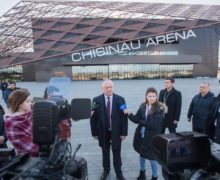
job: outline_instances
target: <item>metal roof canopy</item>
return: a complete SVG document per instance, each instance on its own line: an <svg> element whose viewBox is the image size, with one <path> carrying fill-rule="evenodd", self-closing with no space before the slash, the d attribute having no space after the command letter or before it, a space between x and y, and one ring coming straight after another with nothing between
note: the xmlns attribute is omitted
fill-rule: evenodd
<svg viewBox="0 0 220 180"><path fill-rule="evenodd" d="M132 2L128 3L122 2L101 2L57 1L43 1L25 0L20 2L0 18L0 67L7 67L60 56L105 45L147 38L161 34L165 34L184 30L217 25L220 23L220 5L198 5L151 3L144 3Z"/></svg>

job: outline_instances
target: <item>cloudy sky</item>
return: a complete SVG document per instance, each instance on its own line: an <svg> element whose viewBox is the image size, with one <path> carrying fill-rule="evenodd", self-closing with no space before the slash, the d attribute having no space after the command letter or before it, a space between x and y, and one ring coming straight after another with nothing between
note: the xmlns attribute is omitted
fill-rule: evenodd
<svg viewBox="0 0 220 180"><path fill-rule="evenodd" d="M0 16L1 16L14 6L19 2L22 0L0 0ZM178 0L165 0L167 1L161 0L99 0L102 1L110 1L112 2L117 1L132 2L130 1L138 2L136 1L142 2L159 3L157 2L164 3L180 3L180 1ZM201 4L216 5L220 5L220 0L189 0L185 0L181 3L190 4ZM82 0L85 1L95 1L93 0Z"/></svg>

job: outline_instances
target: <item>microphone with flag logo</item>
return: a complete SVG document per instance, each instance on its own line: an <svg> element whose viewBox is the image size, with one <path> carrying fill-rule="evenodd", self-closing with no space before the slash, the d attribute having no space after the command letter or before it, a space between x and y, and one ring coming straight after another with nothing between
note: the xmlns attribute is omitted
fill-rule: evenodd
<svg viewBox="0 0 220 180"><path fill-rule="evenodd" d="M119 109L124 112L125 115L128 115L128 111L127 106L124 101L118 104L121 104L119 105Z"/></svg>
<svg viewBox="0 0 220 180"><path fill-rule="evenodd" d="M127 110L127 108L126 104L121 104L119 108L120 108L120 110L124 111L126 108Z"/></svg>

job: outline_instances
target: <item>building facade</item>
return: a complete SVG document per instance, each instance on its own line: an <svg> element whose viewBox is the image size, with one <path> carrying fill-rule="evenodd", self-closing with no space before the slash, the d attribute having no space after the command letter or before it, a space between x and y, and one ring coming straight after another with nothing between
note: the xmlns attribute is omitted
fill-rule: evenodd
<svg viewBox="0 0 220 180"><path fill-rule="evenodd" d="M220 6L190 5L176 4L170 5L166 4L144 3L135 3L135 8L133 3L118 3L80 2L41 1L43 2L22 1L11 10L17 11L10 14L10 11L3 16L4 29L1 33L1 41L4 42L1 48L4 53L1 57L0 68L0 74L1 78L14 73L18 78L20 72L20 77L25 81L47 81L51 77L58 73L63 73L75 80L89 80L109 78L112 79L132 79L163 78L167 76L178 77L194 77L203 76L216 77L218 68L219 40L219 17L215 14L216 10L220 10ZM14 25L9 22L10 18L15 21L17 13L23 12L22 18ZM14 69L13 73L8 73L10 69Z"/></svg>

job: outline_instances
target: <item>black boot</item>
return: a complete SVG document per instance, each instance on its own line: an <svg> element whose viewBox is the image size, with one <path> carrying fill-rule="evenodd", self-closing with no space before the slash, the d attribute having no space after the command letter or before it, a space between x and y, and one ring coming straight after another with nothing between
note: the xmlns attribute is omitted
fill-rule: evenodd
<svg viewBox="0 0 220 180"><path fill-rule="evenodd" d="M151 180L157 180L157 175L156 177L152 176Z"/></svg>
<svg viewBox="0 0 220 180"><path fill-rule="evenodd" d="M146 178L145 171L141 171L140 169L140 173L138 177L137 176L137 180L146 180Z"/></svg>

